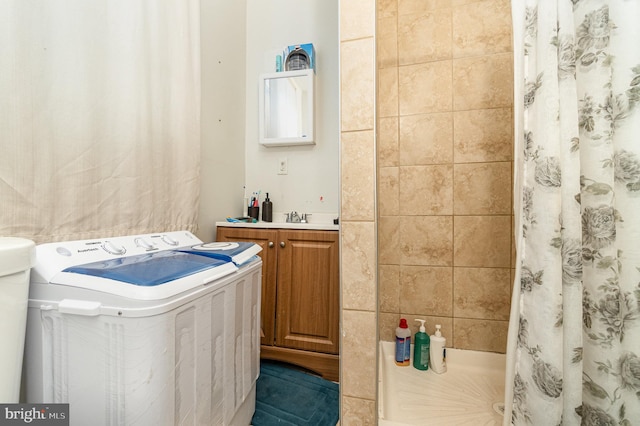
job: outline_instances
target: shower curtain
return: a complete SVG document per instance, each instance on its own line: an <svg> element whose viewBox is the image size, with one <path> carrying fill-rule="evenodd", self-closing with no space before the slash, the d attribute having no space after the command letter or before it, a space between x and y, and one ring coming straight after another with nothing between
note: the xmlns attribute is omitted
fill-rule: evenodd
<svg viewBox="0 0 640 426"><path fill-rule="evenodd" d="M0 234L27 237L39 242L79 239L182 229L196 230L199 190L200 128L200 45L199 0L2 0L0 9Z"/></svg>
<svg viewBox="0 0 640 426"><path fill-rule="evenodd" d="M627 0L513 0L516 138L514 166L517 263L508 342L505 425L637 425L640 420L640 29L640 2Z"/></svg>

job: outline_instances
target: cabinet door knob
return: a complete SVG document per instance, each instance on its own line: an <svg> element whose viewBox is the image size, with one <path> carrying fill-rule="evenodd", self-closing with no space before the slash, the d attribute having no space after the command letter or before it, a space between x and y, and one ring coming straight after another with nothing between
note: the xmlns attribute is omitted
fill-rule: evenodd
<svg viewBox="0 0 640 426"><path fill-rule="evenodd" d="M274 242L270 241L268 244L269 249L270 248L273 248L274 246Z"/></svg>
<svg viewBox="0 0 640 426"><path fill-rule="evenodd" d="M285 242L283 241L281 242L280 243L280 247L284 248L285 246Z"/></svg>

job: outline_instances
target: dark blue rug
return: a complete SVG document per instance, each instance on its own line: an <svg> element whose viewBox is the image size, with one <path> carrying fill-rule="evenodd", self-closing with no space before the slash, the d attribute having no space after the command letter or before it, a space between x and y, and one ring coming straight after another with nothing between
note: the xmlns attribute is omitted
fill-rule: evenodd
<svg viewBox="0 0 640 426"><path fill-rule="evenodd" d="M262 360L259 377L256 386L256 409L252 421L252 426L335 426L339 418L339 384L293 369L281 364Z"/></svg>

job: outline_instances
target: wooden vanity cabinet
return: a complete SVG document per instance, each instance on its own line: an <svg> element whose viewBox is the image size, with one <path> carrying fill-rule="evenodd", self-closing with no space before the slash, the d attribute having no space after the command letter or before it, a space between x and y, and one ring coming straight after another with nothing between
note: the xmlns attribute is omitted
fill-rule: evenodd
<svg viewBox="0 0 640 426"><path fill-rule="evenodd" d="M250 241L259 244L263 249L260 255L263 261L261 317L262 330L261 339L261 357L291 363L312 370L327 379L337 381L339 376L339 248L338 230L307 230L228 227L217 227L217 241Z"/></svg>

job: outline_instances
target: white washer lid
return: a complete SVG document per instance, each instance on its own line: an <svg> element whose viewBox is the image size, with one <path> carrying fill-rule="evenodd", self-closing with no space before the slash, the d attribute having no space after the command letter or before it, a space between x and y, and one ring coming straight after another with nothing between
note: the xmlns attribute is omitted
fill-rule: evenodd
<svg viewBox="0 0 640 426"><path fill-rule="evenodd" d="M10 275L30 269L35 263L36 258L35 245L33 241L27 239L14 237L0 237L0 276Z"/></svg>

